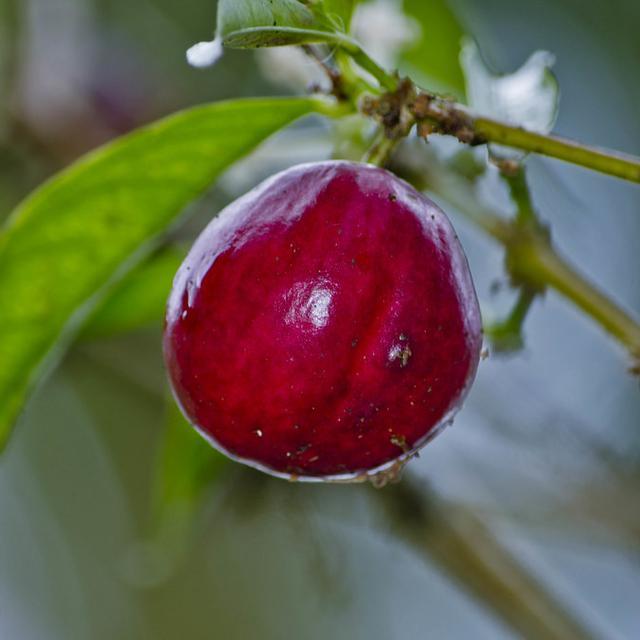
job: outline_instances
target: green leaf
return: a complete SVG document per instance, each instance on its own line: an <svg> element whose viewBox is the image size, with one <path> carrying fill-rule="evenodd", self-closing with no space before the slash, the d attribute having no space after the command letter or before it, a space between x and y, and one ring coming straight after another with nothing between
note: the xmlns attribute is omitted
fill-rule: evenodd
<svg viewBox="0 0 640 640"><path fill-rule="evenodd" d="M460 47L464 32L456 17L445 0L404 0L404 10L406 15L414 19L421 27L422 35L413 45L405 49L401 57L401 63L405 72L420 84L424 84L427 89L451 93L462 99L464 95L464 79L459 62Z"/></svg>
<svg viewBox="0 0 640 640"><path fill-rule="evenodd" d="M349 3L344 0L329 0L328 7L333 19L325 12L325 4L319 0L220 0L218 5L217 36L224 46L232 48L251 48L329 42L339 42L347 40L341 32L340 20L346 25L346 18L350 15Z"/></svg>
<svg viewBox="0 0 640 640"><path fill-rule="evenodd" d="M184 207L204 192L221 172L275 131L313 110L322 110L323 103L313 98L235 100L193 108L134 132L86 156L33 193L13 213L0 236L0 444L4 443L32 387L59 355L108 287L147 255L162 234L177 220Z"/></svg>
<svg viewBox="0 0 640 640"><path fill-rule="evenodd" d="M96 308L83 327L80 337L89 339L106 337L129 332L143 327L154 326L161 327L166 303L174 276L185 256L185 252L174 248L168 248L152 256L120 281L109 294Z"/></svg>
<svg viewBox="0 0 640 640"><path fill-rule="evenodd" d="M475 42L468 39L463 46L460 58L465 74L468 100L470 105L477 114L546 134L552 130L558 113L559 87L557 80L551 70L555 57L547 51L535 51L519 69L510 74L498 75L491 72L486 65ZM491 153L504 157L523 157L523 152L495 145L490 145Z"/></svg>

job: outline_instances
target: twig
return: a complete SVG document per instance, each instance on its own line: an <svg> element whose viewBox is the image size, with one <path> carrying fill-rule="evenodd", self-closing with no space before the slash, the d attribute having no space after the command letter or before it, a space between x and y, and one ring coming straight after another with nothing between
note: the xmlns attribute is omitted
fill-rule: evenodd
<svg viewBox="0 0 640 640"><path fill-rule="evenodd" d="M516 126L473 114L462 105L427 92L419 92L413 104L409 106L418 123L426 123L427 130L453 135L465 143L476 145L492 142L552 157L634 182L640 182L640 158L590 146L552 135L538 133ZM388 73L378 65L358 46L345 46L345 49L360 66L374 75L382 87L391 93L395 92L401 84L397 77Z"/></svg>
<svg viewBox="0 0 640 640"><path fill-rule="evenodd" d="M463 106L428 93L424 92L419 94L410 109L418 122L426 122L431 125L432 131L451 135L470 145L478 145L492 142L552 157L634 182L640 182L640 158L604 149L599 149L556 136L529 131L523 128L483 117L474 115Z"/></svg>
<svg viewBox="0 0 640 640"><path fill-rule="evenodd" d="M379 501L386 510L394 533L420 553L437 564L462 586L488 607L520 636L533 639L563 640L567 638L594 638L593 634L578 622L555 597L518 562L500 543L487 526L470 512L447 504L407 477L402 482L378 492Z"/></svg>
<svg viewBox="0 0 640 640"><path fill-rule="evenodd" d="M541 287L548 286L556 290L581 309L611 335L627 348L635 364L640 360L640 326L638 322L581 274L555 251L549 240L532 234L529 238L519 238L508 250L507 262L510 273L517 278L533 286Z"/></svg>
<svg viewBox="0 0 640 640"><path fill-rule="evenodd" d="M477 144L481 141L493 142L555 158L629 181L640 183L640 158L631 155L627 155L605 149L596 148L553 135L547 135L535 132L482 117L475 117L473 121Z"/></svg>
<svg viewBox="0 0 640 640"><path fill-rule="evenodd" d="M379 83L381 87L390 92L394 92L398 88L399 79L395 76L388 73L369 56L357 43L353 42L353 46L349 47L345 47L345 49L356 63L363 69L372 75Z"/></svg>

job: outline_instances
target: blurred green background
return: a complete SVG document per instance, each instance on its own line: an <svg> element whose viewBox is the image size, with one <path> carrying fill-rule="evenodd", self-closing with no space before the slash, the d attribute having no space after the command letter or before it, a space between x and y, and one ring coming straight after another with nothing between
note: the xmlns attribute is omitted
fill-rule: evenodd
<svg viewBox="0 0 640 640"><path fill-rule="evenodd" d="M475 386L454 427L430 444L410 467L432 516L424 519L426 543L409 545L396 520L415 516L383 507L381 493L394 501L397 488L376 491L367 487L289 485L231 465L215 470L187 526L185 513L172 513L159 534L153 527L154 477L168 412L160 345L161 316L148 329L79 342L35 396L0 462L0 637L16 639L312 639L514 638L503 609L518 612L531 593L514 580L508 558L515 558L540 601L554 604L537 612L543 618L567 613L593 638L632 639L640 636L640 394L621 351L588 319L551 292L533 310L526 326L527 347L515 356L483 361ZM268 52L228 52L214 69L196 70L186 65L184 52L193 42L210 38L215 24L215 0L0 0L0 218L43 179L93 147L150 120L202 101L293 92L296 71ZM488 62L499 72L516 69L537 48L554 52L561 93L558 133L592 143L640 154L640 4L635 0L483 0L450 0L451 15L440 1L405 0L413 21L401 27L410 35L401 66L429 86L459 94L464 85L455 61L462 31L475 36ZM562 251L626 308L640 310L640 188L537 156L528 162L532 194ZM173 239L187 243L216 210L277 168L330 155L331 145L321 125L313 123L278 136L224 176ZM506 303L491 284L503 277L502 251L448 207L468 254L485 316L498 315ZM396 24L382 30L371 12L360 27L373 55L388 55ZM461 555L464 548L475 549L486 561L481 571ZM495 590L495 580L516 584L509 597Z"/></svg>

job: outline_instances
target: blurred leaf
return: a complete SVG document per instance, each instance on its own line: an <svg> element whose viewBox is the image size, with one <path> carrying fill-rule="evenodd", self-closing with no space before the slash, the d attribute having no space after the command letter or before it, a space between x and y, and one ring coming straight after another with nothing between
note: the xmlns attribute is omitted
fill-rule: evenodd
<svg viewBox="0 0 640 640"><path fill-rule="evenodd" d="M222 171L269 135L316 108L319 102L312 98L233 100L190 109L127 135L80 160L29 196L14 212L0 235L0 432L0 445L4 442L32 387L54 361L107 287L147 254L157 239L176 220L187 204L202 194Z"/></svg>
<svg viewBox="0 0 640 640"><path fill-rule="evenodd" d="M81 331L81 338L96 338L126 333L145 326L161 326L166 303L175 274L186 253L175 248L170 248L156 254L125 277L95 309Z"/></svg>
<svg viewBox="0 0 640 640"><path fill-rule="evenodd" d="M459 99L464 97L464 79L459 62L460 47L464 32L456 17L451 10L446 0L404 0L404 12L418 22L422 31L421 37L415 40L415 43L404 51L400 60L407 68L408 74L420 84L425 84L427 89L454 93Z"/></svg>
<svg viewBox="0 0 640 640"><path fill-rule="evenodd" d="M554 62L554 55L545 51L535 51L515 73L504 75L495 75L487 67L475 42L467 39L462 49L460 59L465 74L468 100L471 107L478 114L524 127L530 130L548 134L552 129L557 116L559 96L559 87L551 68ZM522 157L524 153L495 145L490 145L492 152L504 157Z"/></svg>
<svg viewBox="0 0 640 640"><path fill-rule="evenodd" d="M228 462L228 458L211 446L187 421L173 399L169 399L167 407L167 420L157 461L157 472L154 492L156 513L161 520L166 516L168 511L178 511L191 510L204 490Z"/></svg>
<svg viewBox="0 0 640 640"><path fill-rule="evenodd" d="M340 19L344 24L352 9L348 6L353 3L346 0L330 0L326 2L289 0L220 0L218 6L217 37L221 39L223 45L232 48L253 48L269 46L297 45L308 43L334 42L345 38L338 32ZM339 20L331 19L325 9L338 16Z"/></svg>
<svg viewBox="0 0 640 640"><path fill-rule="evenodd" d="M378 492L375 496L386 510L384 522L391 523L393 531L411 546L443 569L463 588L510 628L517 638L544 638L548 640L562 640L570 638L590 639L596 637L577 615L526 564L504 545L499 536L473 512L445 500L409 477L405 477L402 482Z"/></svg>
<svg viewBox="0 0 640 640"><path fill-rule="evenodd" d="M166 423L157 456L152 488L152 517L151 528L146 539L133 547L129 563L129 577L135 584L146 587L157 586L167 580L182 563L191 548L196 514L202 494L213 485L217 476L226 464L227 458L215 450L189 425L172 399L168 399Z"/></svg>

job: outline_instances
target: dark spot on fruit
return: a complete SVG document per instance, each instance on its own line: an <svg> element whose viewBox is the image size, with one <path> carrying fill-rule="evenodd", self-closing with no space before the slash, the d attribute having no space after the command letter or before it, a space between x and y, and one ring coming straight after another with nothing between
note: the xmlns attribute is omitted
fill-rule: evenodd
<svg viewBox="0 0 640 640"><path fill-rule="evenodd" d="M408 445L405 437L401 435L397 435L393 434L390 439L391 444L401 449L405 453L410 453L410 448Z"/></svg>

